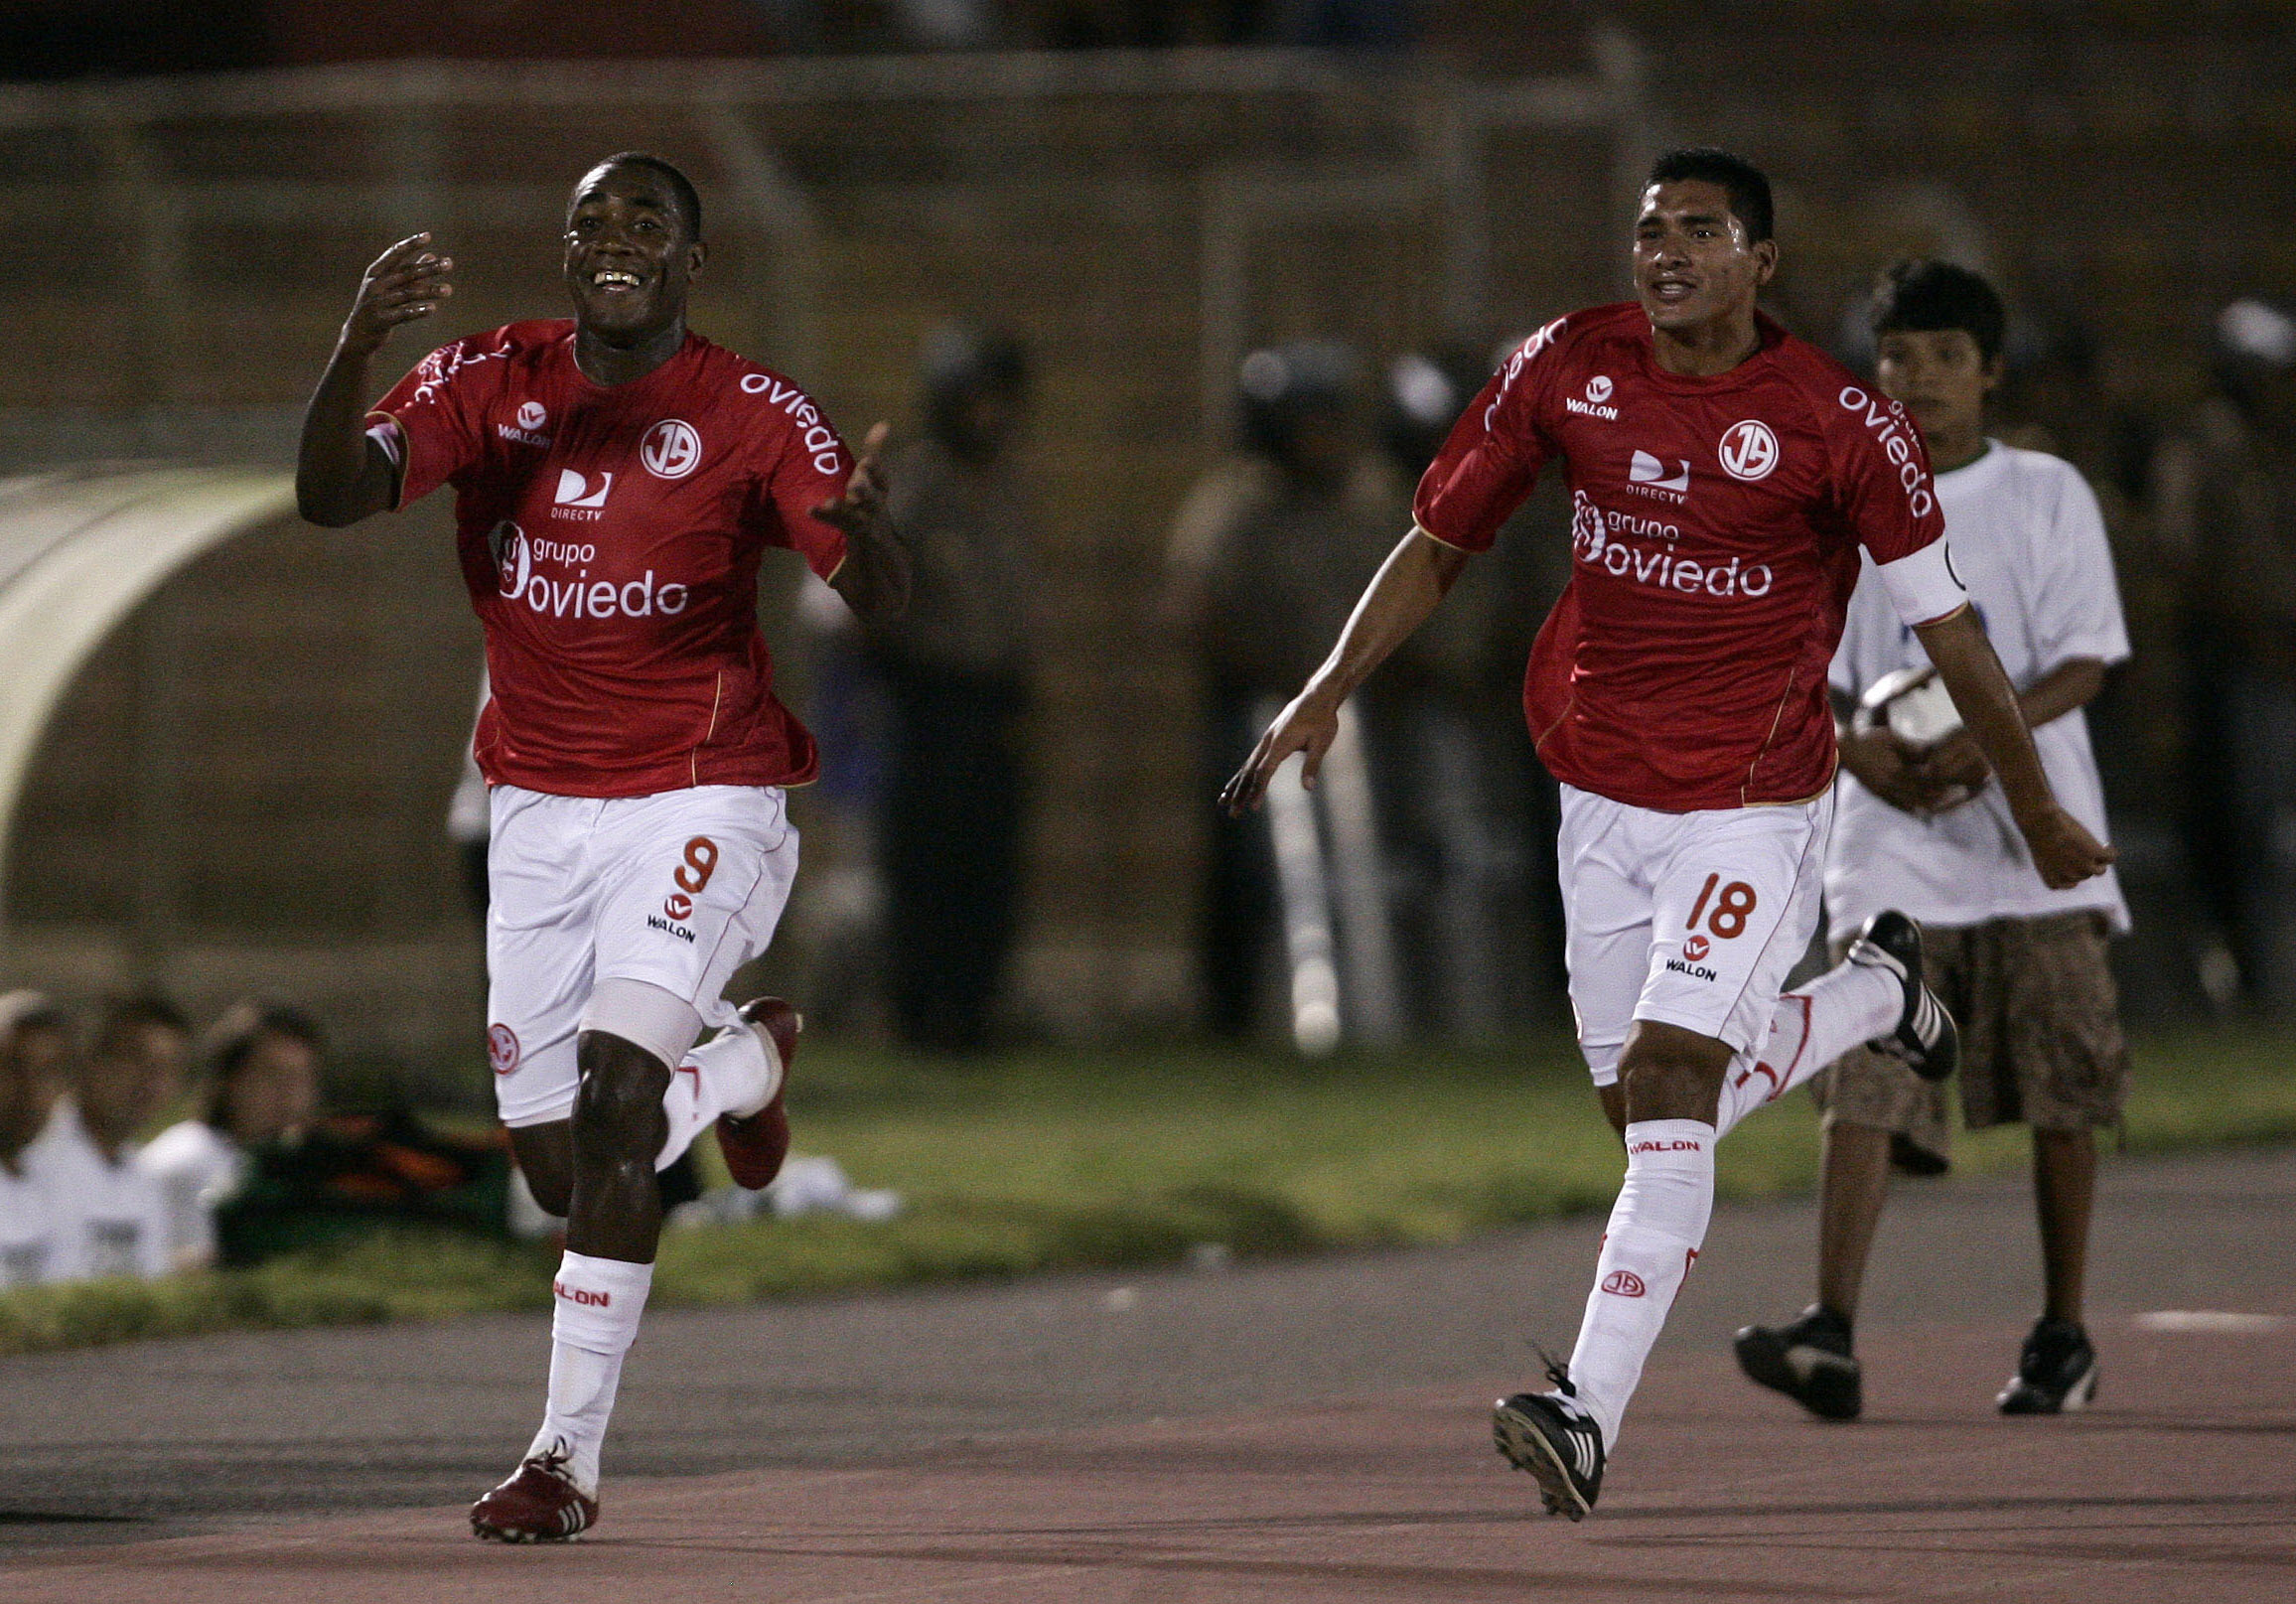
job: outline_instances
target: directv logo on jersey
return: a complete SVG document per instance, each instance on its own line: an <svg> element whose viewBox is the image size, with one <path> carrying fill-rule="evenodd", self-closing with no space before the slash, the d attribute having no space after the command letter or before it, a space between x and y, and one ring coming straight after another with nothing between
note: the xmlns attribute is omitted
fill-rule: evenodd
<svg viewBox="0 0 2296 1604"><path fill-rule="evenodd" d="M1668 476L1665 463L1646 451L1638 449L1633 451L1630 467L1630 492L1681 506L1686 504L1690 475L1690 465L1686 459L1676 459L1676 471Z"/></svg>
<svg viewBox="0 0 2296 1604"><path fill-rule="evenodd" d="M598 485L592 490L584 474L571 469L561 469L554 505L550 515L554 518L595 521L602 518L603 510L614 477L613 472L600 472Z"/></svg>
<svg viewBox="0 0 2296 1604"><path fill-rule="evenodd" d="M1599 374L1590 378L1586 386L1585 398L1569 397L1565 400L1566 410L1606 421L1616 421L1619 415L1617 407L1606 405L1613 391L1613 381L1606 375Z"/></svg>

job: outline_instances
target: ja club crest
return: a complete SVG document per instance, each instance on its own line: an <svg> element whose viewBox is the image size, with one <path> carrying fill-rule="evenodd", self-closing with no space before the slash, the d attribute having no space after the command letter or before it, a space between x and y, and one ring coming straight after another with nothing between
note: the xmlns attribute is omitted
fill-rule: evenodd
<svg viewBox="0 0 2296 1604"><path fill-rule="evenodd" d="M681 479L692 473L701 460L702 446L698 433L692 425L680 419L662 420L646 432L641 447L642 464L654 476L667 480Z"/></svg>
<svg viewBox="0 0 2296 1604"><path fill-rule="evenodd" d="M1722 436L1718 452L1720 465L1729 476L1743 482L1756 482L1768 477L1778 466L1782 454L1779 441L1769 426L1761 421L1749 419L1734 424Z"/></svg>

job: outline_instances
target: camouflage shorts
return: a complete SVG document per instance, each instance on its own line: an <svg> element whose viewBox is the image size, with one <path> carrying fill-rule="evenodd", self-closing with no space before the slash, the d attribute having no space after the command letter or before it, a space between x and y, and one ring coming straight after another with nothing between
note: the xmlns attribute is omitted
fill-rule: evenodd
<svg viewBox="0 0 2296 1604"><path fill-rule="evenodd" d="M2103 914L2081 912L2028 919L2006 919L1964 928L1925 928L1927 981L1953 1014L1961 1032L1959 1083L1964 1125L1973 1129L2017 1121L2045 1130L2081 1130L2118 1124L2127 1092L2128 1057L2107 957L2109 931ZM1817 1076L1812 1087L1829 1124L1837 1120L1889 1131L1941 1165L1950 1147L1945 1086L1923 1081L1894 1059L1859 1047Z"/></svg>

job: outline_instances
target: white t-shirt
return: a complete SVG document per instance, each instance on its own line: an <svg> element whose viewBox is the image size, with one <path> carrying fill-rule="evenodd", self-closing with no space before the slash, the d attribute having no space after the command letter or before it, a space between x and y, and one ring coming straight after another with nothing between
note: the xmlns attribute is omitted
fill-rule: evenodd
<svg viewBox="0 0 2296 1604"><path fill-rule="evenodd" d="M240 1147L201 1120L187 1119L167 1128L145 1145L137 1157L138 1166L155 1182L163 1201L167 1223L166 1247L170 1262L181 1265L212 1262L216 1249L214 1216L217 1207L237 1191L243 1180L245 1159Z"/></svg>
<svg viewBox="0 0 2296 1604"><path fill-rule="evenodd" d="M60 1260L57 1211L47 1186L35 1175L0 1164L0 1288L34 1285L55 1279Z"/></svg>
<svg viewBox="0 0 2296 1604"><path fill-rule="evenodd" d="M2105 530L2093 494L2076 469L2056 457L1988 441L1983 456L1935 480L1953 559L2011 682L2022 693L2071 658L2123 661L2130 653ZM1895 907L1921 923L1954 927L2094 908L2106 913L2116 933L2128 929L2128 912L2112 870L2066 891L2051 891L2035 870L1997 784L1988 784L1973 801L1925 819L1876 799L1844 769L1839 776L1837 817L1826 861L1825 892L1832 935L1845 937L1876 912ZM1917 637L1903 624L1868 556L1830 671L1833 685L1854 696L1891 671L1930 661ZM2038 753L2060 802L2100 840L2107 837L2103 796L2083 712L2078 709L2033 732Z"/></svg>
<svg viewBox="0 0 2296 1604"><path fill-rule="evenodd" d="M59 1237L58 1261L49 1279L70 1280L121 1277L154 1278L170 1271L166 1211L159 1185L136 1163L136 1149L130 1144L117 1162L107 1159L88 1133L70 1097L61 1099L40 1137L25 1150L26 1172L47 1188L56 1211Z"/></svg>

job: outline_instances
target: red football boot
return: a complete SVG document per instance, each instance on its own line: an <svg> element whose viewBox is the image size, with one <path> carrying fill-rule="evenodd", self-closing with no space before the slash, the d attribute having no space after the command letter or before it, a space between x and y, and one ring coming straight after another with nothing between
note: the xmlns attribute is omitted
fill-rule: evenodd
<svg viewBox="0 0 2296 1604"><path fill-rule="evenodd" d="M564 1454L543 1453L527 1458L514 1474L476 1502L469 1511L473 1532L482 1538L515 1543L569 1541L597 1522L598 1502L580 1491L566 1472Z"/></svg>
<svg viewBox="0 0 2296 1604"><path fill-rule="evenodd" d="M784 999L764 996L741 1006L737 1012L745 1024L763 1030L771 1039L781 1061L782 1081L767 1104L750 1116L721 1115L717 1121L718 1141L732 1179L746 1189L759 1190L771 1184L781 1172L791 1140L785 1098L803 1018Z"/></svg>

